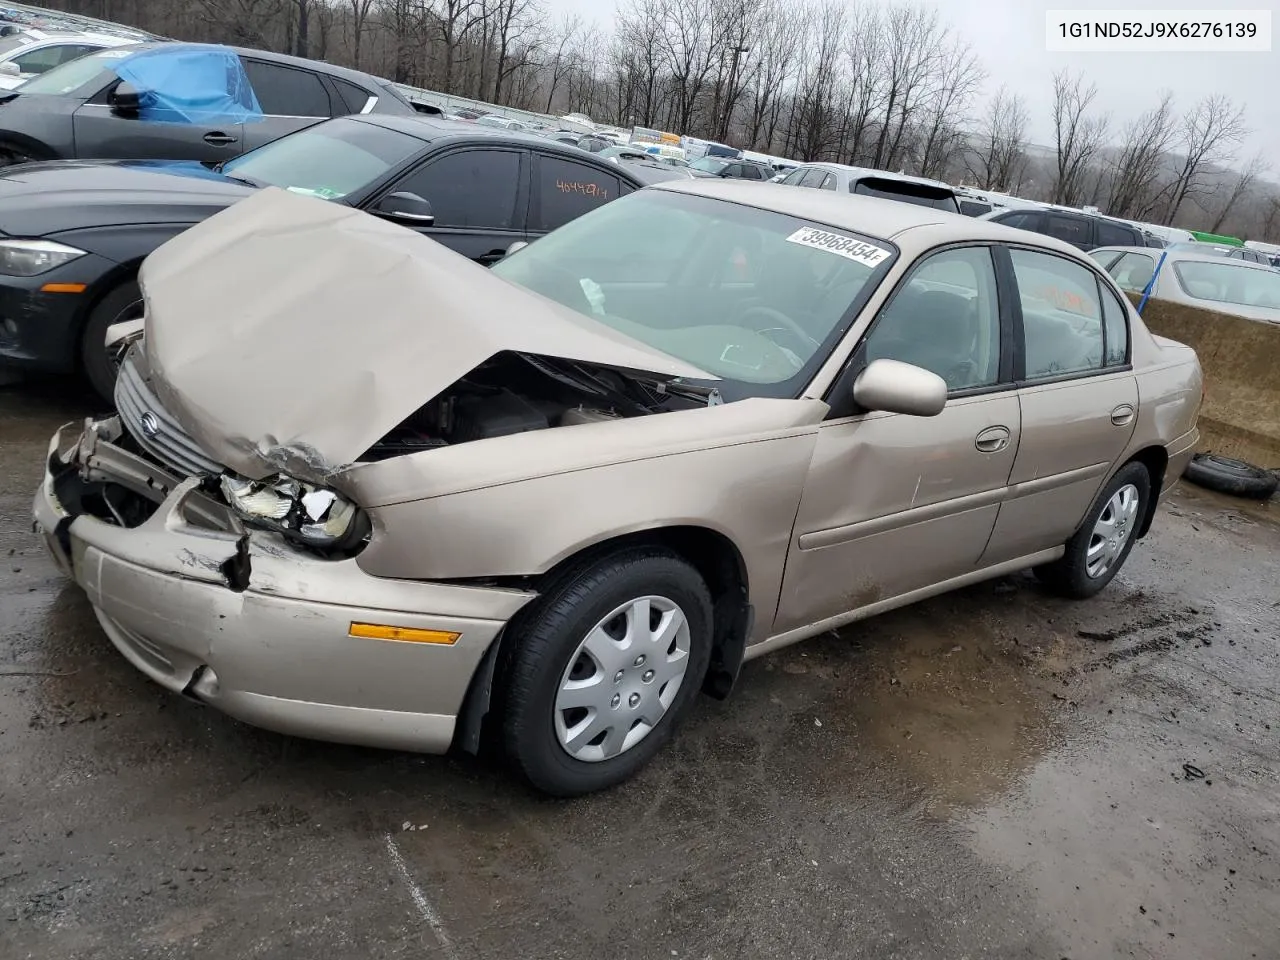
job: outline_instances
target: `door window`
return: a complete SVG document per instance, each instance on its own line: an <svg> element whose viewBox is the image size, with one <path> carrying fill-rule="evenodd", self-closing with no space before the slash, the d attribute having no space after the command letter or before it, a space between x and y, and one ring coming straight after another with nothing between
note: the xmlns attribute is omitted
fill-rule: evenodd
<svg viewBox="0 0 1280 960"><path fill-rule="evenodd" d="M1102 368L1104 353L1102 315L1097 278L1090 270L1063 257L1020 249L1010 251L1017 283L1023 321L1025 349L1025 378L1036 379L1095 370Z"/></svg>
<svg viewBox="0 0 1280 960"><path fill-rule="evenodd" d="M825 177L827 176L827 171L817 168L812 168L805 172L805 173L800 185L804 187L817 188L821 188Z"/></svg>
<svg viewBox="0 0 1280 960"><path fill-rule="evenodd" d="M515 208L520 176L520 153L513 151L485 150L478 149L453 152L433 160L404 178L392 189L397 192L411 192L431 202L435 217L435 226L510 229L516 226Z"/></svg>
<svg viewBox="0 0 1280 960"><path fill-rule="evenodd" d="M1104 220L1098 220L1096 224L1097 233L1096 246L1143 246L1139 234L1135 231L1122 225L1114 224Z"/></svg>
<svg viewBox="0 0 1280 960"><path fill-rule="evenodd" d="M1090 222L1083 218L1053 213L1048 213L1044 233L1082 248L1086 248L1093 245L1090 241Z"/></svg>
<svg viewBox="0 0 1280 960"><path fill-rule="evenodd" d="M1108 272L1122 289L1141 292L1151 280L1155 266L1155 258L1149 255L1134 253L1125 253L1107 268Z"/></svg>
<svg viewBox="0 0 1280 960"><path fill-rule="evenodd" d="M837 180L834 174L827 173L821 184L820 189L832 191L836 190L837 184Z"/></svg>
<svg viewBox="0 0 1280 960"><path fill-rule="evenodd" d="M315 73L276 64L242 58L245 70L264 114L274 116L309 117L329 117L332 113L328 94L320 78Z"/></svg>
<svg viewBox="0 0 1280 960"><path fill-rule="evenodd" d="M787 175L787 177L781 182L785 185L796 186L800 186L803 179L808 171L803 168L797 168Z"/></svg>
<svg viewBox="0 0 1280 960"><path fill-rule="evenodd" d="M895 359L930 370L943 378L952 392L991 386L999 383L1000 329L996 279L991 253L988 247L971 247L948 250L931 256L915 267L878 319L864 342L866 360Z"/></svg>
<svg viewBox="0 0 1280 960"><path fill-rule="evenodd" d="M1006 214L993 218L993 221L1010 227L1029 230L1038 232L1040 216L1039 212L1033 211L1026 211Z"/></svg>
<svg viewBox="0 0 1280 960"><path fill-rule="evenodd" d="M97 47L80 44L63 44L48 46L11 58L22 74L39 75L55 67L98 49Z"/></svg>
<svg viewBox="0 0 1280 960"><path fill-rule="evenodd" d="M355 84L338 78L331 78L336 86L346 107L346 112L353 114L359 114L364 108L371 96L376 95Z"/></svg>
<svg viewBox="0 0 1280 960"><path fill-rule="evenodd" d="M1104 288L1102 293L1105 345L1105 366L1123 366L1128 360L1129 335L1128 331L1127 312L1124 307L1111 291Z"/></svg>
<svg viewBox="0 0 1280 960"><path fill-rule="evenodd" d="M538 186L539 212L530 228L537 231L550 231L616 198L619 194L619 181L617 177L592 166L542 154L539 158Z"/></svg>

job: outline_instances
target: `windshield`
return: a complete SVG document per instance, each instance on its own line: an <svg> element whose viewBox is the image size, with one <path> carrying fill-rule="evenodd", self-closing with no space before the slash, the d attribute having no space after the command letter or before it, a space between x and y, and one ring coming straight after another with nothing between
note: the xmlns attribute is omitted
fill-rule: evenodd
<svg viewBox="0 0 1280 960"><path fill-rule="evenodd" d="M102 50L86 55L53 68L27 81L16 88L17 92L25 94L68 95L96 80L91 90L95 92L115 77L114 68L121 59L136 51L128 47Z"/></svg>
<svg viewBox="0 0 1280 960"><path fill-rule="evenodd" d="M722 159L710 157L702 157L690 163L690 168L709 173L716 174L720 173L724 168L728 166L729 161Z"/></svg>
<svg viewBox="0 0 1280 960"><path fill-rule="evenodd" d="M644 190L604 205L556 230L492 267L495 274L573 309L627 335L725 379L718 385L727 400L758 396L791 397L801 391L888 270L897 253L889 242L744 205L659 190Z"/></svg>
<svg viewBox="0 0 1280 960"><path fill-rule="evenodd" d="M1208 301L1280 310L1280 274L1268 268L1243 266L1228 262L1178 261L1173 266L1180 286L1186 294L1194 298Z"/></svg>
<svg viewBox="0 0 1280 960"><path fill-rule="evenodd" d="M274 141L223 165L221 172L230 177L246 180L258 186L270 185L325 199L340 199L364 188L421 150L426 143L416 137L352 118L343 118L326 122Z"/></svg>
<svg viewBox="0 0 1280 960"><path fill-rule="evenodd" d="M874 178L862 178L851 183L850 188L853 193L914 204L955 213L959 213L959 208L955 196L941 189L922 184L915 184L908 181L897 181Z"/></svg>

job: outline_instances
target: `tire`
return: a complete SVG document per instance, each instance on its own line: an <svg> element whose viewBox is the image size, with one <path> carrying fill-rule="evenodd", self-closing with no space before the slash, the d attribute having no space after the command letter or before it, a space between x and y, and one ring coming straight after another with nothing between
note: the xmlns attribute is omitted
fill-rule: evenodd
<svg viewBox="0 0 1280 960"><path fill-rule="evenodd" d="M572 797L611 787L631 777L666 744L696 698L711 657L712 605L708 589L697 571L674 553L655 547L636 547L605 556L566 575L512 622L509 651L502 671L501 732L506 758L527 782L540 791L557 797ZM650 634L643 633L626 648L616 639L628 619L624 613L610 621L610 615L646 599L651 613L656 610L661 646L647 646ZM582 683L580 699L594 699L595 707L566 706L561 696L574 697L568 686ZM685 669L673 692L670 685L681 658ZM588 635L597 637L592 649L603 653L598 659L585 648ZM663 630L677 625L681 613L688 632ZM688 646L684 658L677 657L679 644ZM655 721L649 726L637 718L647 715ZM643 664L635 650L649 651ZM590 680L598 677L600 692Z"/></svg>
<svg viewBox="0 0 1280 960"><path fill-rule="evenodd" d="M1275 473L1240 460L1209 454L1197 454L1188 464L1183 474L1186 479L1204 488L1236 496L1260 499L1268 499L1280 486L1280 480Z"/></svg>
<svg viewBox="0 0 1280 960"><path fill-rule="evenodd" d="M1137 539L1137 534L1150 501L1152 485L1151 476L1143 463L1131 462L1120 469L1105 486L1095 501L1082 525L1067 543L1063 558L1036 568L1033 573L1054 592L1073 599L1087 599L1104 589L1125 562ZM1105 566L1098 567L1097 556L1091 558L1090 551L1097 546L1097 536L1107 530L1105 517L1122 519L1112 529L1121 535L1102 539L1102 558L1106 560ZM1127 491L1132 497L1122 496L1122 491Z"/></svg>
<svg viewBox="0 0 1280 960"><path fill-rule="evenodd" d="M113 324L130 318L130 313L142 308L142 294L136 281L127 281L113 289L100 299L91 310L82 335L79 349L81 366L85 376L96 393L109 404L114 404L114 389L120 359L109 353L104 344L107 330Z"/></svg>

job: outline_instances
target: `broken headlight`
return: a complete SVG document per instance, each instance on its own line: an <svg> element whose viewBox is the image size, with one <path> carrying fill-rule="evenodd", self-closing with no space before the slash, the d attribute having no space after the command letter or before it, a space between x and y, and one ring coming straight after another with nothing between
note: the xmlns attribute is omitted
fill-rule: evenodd
<svg viewBox="0 0 1280 960"><path fill-rule="evenodd" d="M221 477L220 486L225 500L241 517L252 525L276 531L291 541L327 552L345 552L357 549L368 537L371 529L367 515L352 502L331 490L280 475L261 481L254 481L228 474Z"/></svg>

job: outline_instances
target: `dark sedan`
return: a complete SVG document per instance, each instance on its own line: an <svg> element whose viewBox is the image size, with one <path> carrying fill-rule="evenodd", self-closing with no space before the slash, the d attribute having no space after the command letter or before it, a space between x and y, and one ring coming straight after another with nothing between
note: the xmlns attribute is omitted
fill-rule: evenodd
<svg viewBox="0 0 1280 960"><path fill-rule="evenodd" d="M170 238L264 186L274 186L352 206L413 228L479 263L494 263L517 241L530 241L602 204L662 178L640 166L619 166L545 138L426 117L360 117L337 118L291 135L212 169L198 163L150 161L61 161L13 166L0 172L0 366L50 372L83 371L103 398L111 398L115 374L114 354L105 346L108 327L141 317L142 305L135 275L143 259ZM234 303L235 277L227 277L229 305Z"/></svg>
<svg viewBox="0 0 1280 960"><path fill-rule="evenodd" d="M419 112L392 84L361 72L314 61L254 50L179 43L144 43L102 50L61 65L10 91L0 91L0 164L53 159L137 159L192 160L214 163L229 160L259 146L329 118L354 114L414 115ZM172 112L161 120L148 114L147 103L199 105L176 122ZM220 100L235 106L252 103L251 117L213 108ZM138 74L153 78L152 90L137 82ZM146 71L129 70L140 63Z"/></svg>

